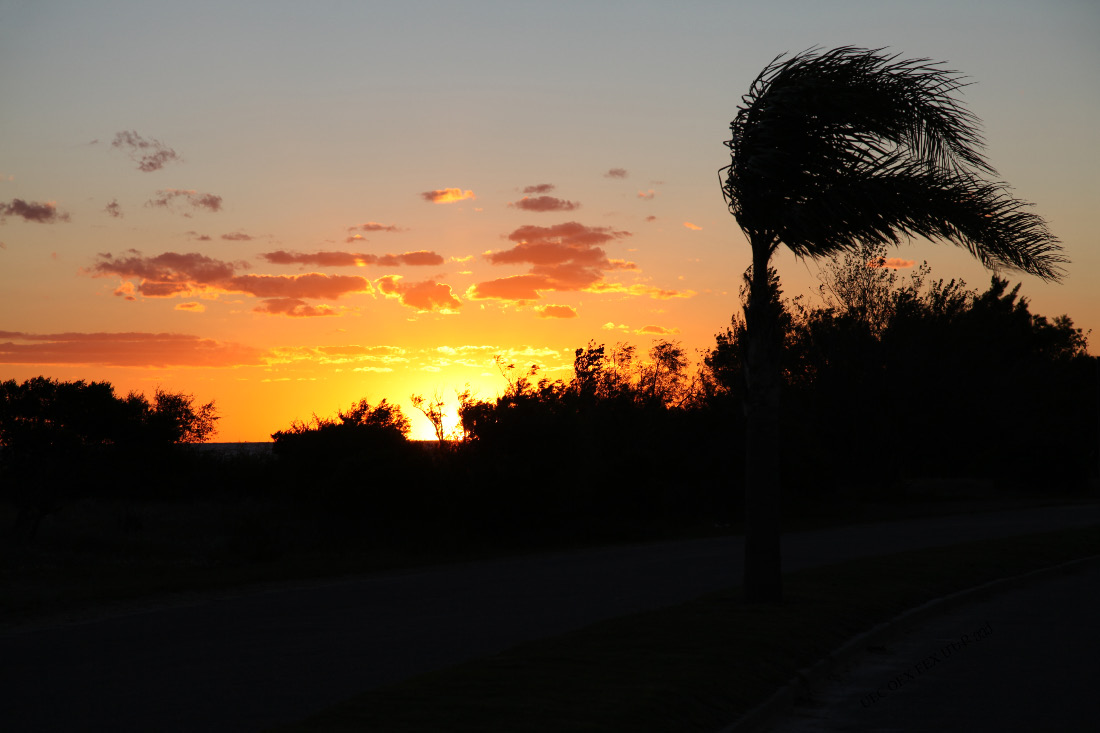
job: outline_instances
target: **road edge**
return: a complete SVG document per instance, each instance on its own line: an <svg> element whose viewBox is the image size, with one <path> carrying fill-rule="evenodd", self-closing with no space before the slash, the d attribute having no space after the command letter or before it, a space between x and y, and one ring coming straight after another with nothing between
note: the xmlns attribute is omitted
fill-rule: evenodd
<svg viewBox="0 0 1100 733"><path fill-rule="evenodd" d="M777 718L794 710L797 701L811 694L813 690L827 682L838 669L848 666L867 653L867 647L877 645L887 637L911 625L969 603L1050 578L1070 573L1100 563L1100 554L1098 554L995 580L925 602L871 628L851 638L832 652L811 665L798 671L793 678L764 701L743 715L735 722L720 729L717 733L760 733Z"/></svg>

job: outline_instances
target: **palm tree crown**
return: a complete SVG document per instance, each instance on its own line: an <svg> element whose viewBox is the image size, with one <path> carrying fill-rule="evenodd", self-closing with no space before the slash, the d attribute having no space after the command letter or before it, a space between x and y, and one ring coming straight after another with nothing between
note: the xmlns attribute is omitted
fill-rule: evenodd
<svg viewBox="0 0 1100 733"><path fill-rule="evenodd" d="M1006 184L989 178L997 173L984 159L977 119L951 96L964 85L958 74L926 59L901 60L878 49L843 47L824 52L811 49L787 58L777 57L756 78L731 124L730 165L724 169L723 193L732 212L754 247L768 247L768 257L781 241L799 256L827 256L865 244L899 244L903 235L947 240L968 250L987 267L1024 271L1052 281L1061 278L1062 248L1040 217L1027 210L1029 205L1010 196Z"/></svg>

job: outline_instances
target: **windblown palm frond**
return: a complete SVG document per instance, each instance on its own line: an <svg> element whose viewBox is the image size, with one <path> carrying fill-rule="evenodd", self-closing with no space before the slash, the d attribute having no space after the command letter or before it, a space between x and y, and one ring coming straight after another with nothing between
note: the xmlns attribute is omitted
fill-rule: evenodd
<svg viewBox="0 0 1100 733"><path fill-rule="evenodd" d="M911 236L945 239L970 251L987 266L1021 270L1052 281L1060 278L1061 246L1040 217L1027 211L1028 204L1011 197L1006 184L985 178L997 173L983 158L977 119L952 97L964 84L958 74L926 59L901 60L880 50L844 47L821 53L813 48L787 59L778 56L758 75L731 125L731 163L724 170L723 192L730 210L752 242L775 248L782 242L800 256L820 257L859 247L860 242L896 244Z"/></svg>

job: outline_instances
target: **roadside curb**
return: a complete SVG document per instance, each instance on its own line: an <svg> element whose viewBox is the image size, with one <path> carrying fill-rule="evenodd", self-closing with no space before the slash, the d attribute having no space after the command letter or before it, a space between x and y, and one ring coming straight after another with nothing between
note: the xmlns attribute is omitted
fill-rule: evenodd
<svg viewBox="0 0 1100 733"><path fill-rule="evenodd" d="M1036 582L1066 574L1100 563L1100 555L1094 555L992 581L935 599L908 610L853 637L824 658L798 671L792 679L768 698L730 725L720 729L719 733L760 733L779 716L792 712L797 701L808 696L840 668L848 666L867 653L867 648L875 645L909 625L952 610L960 606Z"/></svg>

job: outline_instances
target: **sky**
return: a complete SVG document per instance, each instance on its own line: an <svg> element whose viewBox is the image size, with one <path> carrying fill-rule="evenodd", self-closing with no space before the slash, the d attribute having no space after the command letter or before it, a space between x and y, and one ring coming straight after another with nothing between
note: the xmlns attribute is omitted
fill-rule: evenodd
<svg viewBox="0 0 1100 733"><path fill-rule="evenodd" d="M1100 343L1100 252L1092 219L1100 207L1100 6L1091 0L903 2L703 2L492 2L152 2L0 0L0 379L109 380L120 394L166 389L218 406L220 441L261 441L297 420L328 416L360 399L401 404L414 423L414 437L430 437L431 425L410 406L410 394L439 395L453 412L457 389L491 400L506 387L493 356L568 378L575 349L589 343L632 343L644 354L658 339L672 339L698 358L741 307L737 292L750 250L721 196L717 171L728 162L729 123L753 79L777 54L851 44L940 61L969 80L959 99L982 120L988 159L1016 194L1047 220L1070 261L1061 284L1008 273L1037 314L1068 315ZM916 239L890 253L904 262L929 262L933 274L985 289L991 275L959 248ZM786 295L814 294L822 264L781 253L776 261Z"/></svg>

